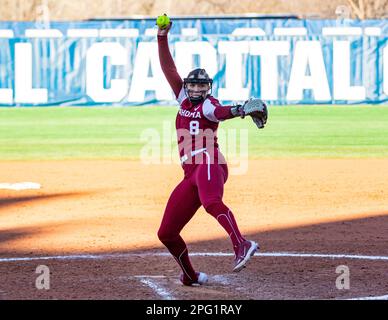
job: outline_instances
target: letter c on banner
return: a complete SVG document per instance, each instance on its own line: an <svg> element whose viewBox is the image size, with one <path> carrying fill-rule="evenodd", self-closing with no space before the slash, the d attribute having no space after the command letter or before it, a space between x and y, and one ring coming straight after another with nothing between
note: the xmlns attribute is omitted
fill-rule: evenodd
<svg viewBox="0 0 388 320"><path fill-rule="evenodd" d="M111 85L109 89L104 88L104 72L103 57L110 57L111 65L126 65L127 57L127 53L124 47L123 47L118 43L110 43L102 42L93 44L87 51L86 72L86 87L87 95L96 102L118 102L124 98L128 91L128 81L125 79L115 79L111 80Z"/></svg>

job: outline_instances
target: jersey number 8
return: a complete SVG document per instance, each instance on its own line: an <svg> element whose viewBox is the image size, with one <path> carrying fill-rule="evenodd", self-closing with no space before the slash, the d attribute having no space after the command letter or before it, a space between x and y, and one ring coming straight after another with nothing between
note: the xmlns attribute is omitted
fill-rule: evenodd
<svg viewBox="0 0 388 320"><path fill-rule="evenodd" d="M197 121L191 121L190 124L190 134L193 135L198 135L199 133L199 122Z"/></svg>

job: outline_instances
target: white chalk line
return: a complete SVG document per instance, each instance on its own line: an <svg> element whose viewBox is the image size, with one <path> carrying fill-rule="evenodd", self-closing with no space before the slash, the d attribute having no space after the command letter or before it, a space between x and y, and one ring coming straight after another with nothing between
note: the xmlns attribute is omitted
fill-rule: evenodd
<svg viewBox="0 0 388 320"><path fill-rule="evenodd" d="M167 277L163 275L137 275L130 278L138 278L141 282L149 287L158 295L163 299L168 300L175 300L174 296L165 288L159 284L159 285L154 281L148 279L166 279ZM228 286L232 283L229 281L230 275L227 276L222 274L210 276L210 282L217 282L225 286ZM388 300L388 295L384 295L382 296L372 296L364 297L350 298L345 300ZM178 281L175 283L180 284L180 282Z"/></svg>
<svg viewBox="0 0 388 320"><path fill-rule="evenodd" d="M152 280L151 276L135 276L135 278L139 278L141 283L142 283L151 288L157 295L161 297L165 300L175 300L174 296L165 288L159 284L154 280Z"/></svg>
<svg viewBox="0 0 388 320"><path fill-rule="evenodd" d="M46 256L34 257L18 257L0 258L0 262L14 262L25 261L48 260L93 260L116 259L136 257L170 257L170 253L164 252L151 252L147 253L132 253L110 254L102 254L94 255L90 254ZM362 255L340 254L324 254L302 253L274 252L268 252L266 253L255 253L255 256L260 257L295 257L308 258L351 259L388 261L388 256L374 256ZM169 300L175 299L170 292L150 279L157 279L166 278L163 276L139 275L134 278L140 278L141 282L151 288L157 294L164 299ZM235 254L218 252L191 252L190 256L203 256L218 257L233 256ZM348 299L351 300L388 300L388 295L382 296L363 297ZM229 282L226 277L216 275L212 277L215 281L227 285Z"/></svg>
<svg viewBox="0 0 388 320"><path fill-rule="evenodd" d="M155 281L155 280L166 279L167 277L163 275L138 275L136 276L131 277L133 278L140 279L140 282L151 288L155 293L165 300L175 300L175 298L171 292L167 289ZM222 284L223 285L229 285L230 283L227 277L223 275L214 275L210 277L210 278L212 282L217 282ZM181 284L180 281L176 281L177 284Z"/></svg>
<svg viewBox="0 0 388 320"><path fill-rule="evenodd" d="M34 261L37 260L89 260L112 259L116 259L136 257L142 258L147 257L170 257L170 253L166 252L150 252L148 253L128 253L106 254L90 254L68 255L47 256L31 257L16 257L0 258L0 262ZM372 260L388 261L388 256L355 255L349 254L326 254L304 253L282 252L267 252L265 253L255 253L255 257L288 257L311 258L334 259L349 259ZM189 256L197 256L220 257L235 256L231 253L215 252L191 252Z"/></svg>
<svg viewBox="0 0 388 320"><path fill-rule="evenodd" d="M381 296L377 296L367 297L351 298L347 300L388 300L388 295L385 295Z"/></svg>

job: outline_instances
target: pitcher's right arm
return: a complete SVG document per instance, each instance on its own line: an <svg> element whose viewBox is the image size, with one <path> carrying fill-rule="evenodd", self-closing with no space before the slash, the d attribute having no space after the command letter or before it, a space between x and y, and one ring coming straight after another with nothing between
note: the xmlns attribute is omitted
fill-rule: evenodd
<svg viewBox="0 0 388 320"><path fill-rule="evenodd" d="M183 81L178 73L173 59L170 52L168 42L168 33L171 27L171 22L168 27L164 29L158 28L158 33L157 37L158 41L158 47L160 64L163 72L172 89L177 99L178 97L183 85Z"/></svg>

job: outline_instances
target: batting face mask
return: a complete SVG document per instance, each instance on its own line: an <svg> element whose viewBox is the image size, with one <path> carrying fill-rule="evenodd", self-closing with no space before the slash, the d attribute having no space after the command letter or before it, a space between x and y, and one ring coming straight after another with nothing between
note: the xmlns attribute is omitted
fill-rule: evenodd
<svg viewBox="0 0 388 320"><path fill-rule="evenodd" d="M211 90L213 81L208 75L204 69L195 69L189 73L188 77L184 79L184 88L188 97L192 103L198 104L204 100Z"/></svg>
<svg viewBox="0 0 388 320"><path fill-rule="evenodd" d="M191 101L201 101L205 99L210 89L210 85L206 83L188 83L187 86L187 93L190 100Z"/></svg>

